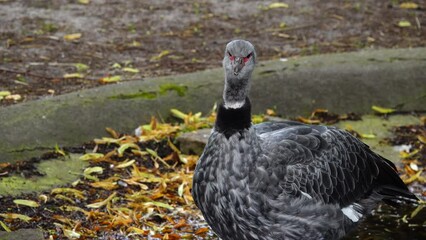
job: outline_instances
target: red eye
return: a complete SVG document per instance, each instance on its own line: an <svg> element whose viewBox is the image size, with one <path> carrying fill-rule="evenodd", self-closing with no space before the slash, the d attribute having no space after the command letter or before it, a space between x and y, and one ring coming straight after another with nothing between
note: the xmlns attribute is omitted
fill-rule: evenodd
<svg viewBox="0 0 426 240"><path fill-rule="evenodd" d="M245 57L244 56L244 61L245 63L249 61L249 60L252 55L251 52L250 54Z"/></svg>
<svg viewBox="0 0 426 240"><path fill-rule="evenodd" d="M234 61L235 57L230 54L232 53L228 52L229 57L231 61Z"/></svg>

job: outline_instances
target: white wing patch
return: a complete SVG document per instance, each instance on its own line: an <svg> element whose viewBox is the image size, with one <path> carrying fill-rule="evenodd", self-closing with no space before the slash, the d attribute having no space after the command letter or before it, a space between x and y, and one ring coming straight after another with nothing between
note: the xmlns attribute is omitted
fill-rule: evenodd
<svg viewBox="0 0 426 240"><path fill-rule="evenodd" d="M359 209L359 211L362 207L361 206L357 204L353 204L341 209L344 215L346 215L350 220L354 222L358 222L362 217L364 215L355 209Z"/></svg>
<svg viewBox="0 0 426 240"><path fill-rule="evenodd" d="M312 196L305 192L301 191L300 191L302 195L306 196L307 198L312 199Z"/></svg>

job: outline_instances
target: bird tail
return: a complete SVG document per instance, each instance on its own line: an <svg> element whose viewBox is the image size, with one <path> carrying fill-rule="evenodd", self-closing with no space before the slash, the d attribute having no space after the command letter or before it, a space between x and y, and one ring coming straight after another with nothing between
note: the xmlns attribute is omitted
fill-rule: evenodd
<svg viewBox="0 0 426 240"><path fill-rule="evenodd" d="M412 203L416 203L420 200L412 193L411 193L405 184L398 175L396 166L390 161L382 157L381 158L382 161L378 161L380 166L379 167L380 171L378 176L377 181L380 187L379 188L378 193L383 196L383 201L387 204L398 207L400 205L404 203L408 204Z"/></svg>

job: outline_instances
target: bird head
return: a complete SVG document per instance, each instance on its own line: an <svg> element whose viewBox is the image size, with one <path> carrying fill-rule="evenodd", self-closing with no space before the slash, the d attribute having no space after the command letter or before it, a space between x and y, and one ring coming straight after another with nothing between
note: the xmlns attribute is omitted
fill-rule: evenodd
<svg viewBox="0 0 426 240"><path fill-rule="evenodd" d="M249 79L254 68L255 64L256 57L256 53L254 47L250 42L243 40L233 40L226 45L225 54L223 62L223 66L225 70L225 76L227 80L232 80L232 79L236 80Z"/></svg>

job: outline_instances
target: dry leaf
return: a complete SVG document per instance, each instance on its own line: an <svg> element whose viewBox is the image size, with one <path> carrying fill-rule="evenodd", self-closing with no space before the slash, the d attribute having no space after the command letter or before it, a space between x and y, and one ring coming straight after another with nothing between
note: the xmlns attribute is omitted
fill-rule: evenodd
<svg viewBox="0 0 426 240"><path fill-rule="evenodd" d="M63 75L63 78L67 79L72 78L84 78L84 75L80 73L67 73Z"/></svg>
<svg viewBox="0 0 426 240"><path fill-rule="evenodd" d="M276 3L272 3L266 8L268 9L283 8L288 8L289 6L288 4L279 2L274 2Z"/></svg>
<svg viewBox="0 0 426 240"><path fill-rule="evenodd" d="M74 34L69 34L64 36L64 39L68 41L71 41L79 39L83 36L82 35L81 33L72 33Z"/></svg>
<svg viewBox="0 0 426 240"><path fill-rule="evenodd" d="M406 20L402 20L398 22L398 26L403 28L404 27L410 27L411 25L412 24L408 21Z"/></svg>
<svg viewBox="0 0 426 240"><path fill-rule="evenodd" d="M150 61L158 61L165 56L169 55L172 52L168 50L163 50L163 51L158 54L158 55L151 57Z"/></svg>
<svg viewBox="0 0 426 240"><path fill-rule="evenodd" d="M104 157L104 154L100 153L89 153L85 154L78 159L85 161L91 160L94 160Z"/></svg>
<svg viewBox="0 0 426 240"><path fill-rule="evenodd" d="M373 105L372 108L372 110L381 114L387 114L395 112L397 110L389 108L385 108Z"/></svg>
<svg viewBox="0 0 426 240"><path fill-rule="evenodd" d="M22 220L26 222L30 221L32 218L28 216L22 214L10 213L4 213L0 214L1 217L8 219L17 219Z"/></svg>
<svg viewBox="0 0 426 240"><path fill-rule="evenodd" d="M104 77L99 80L100 83L108 83L117 82L122 80L122 77L120 75L117 75L109 77Z"/></svg>
<svg viewBox="0 0 426 240"><path fill-rule="evenodd" d="M139 73L139 70L135 68L126 67L122 69L123 71L133 73Z"/></svg>
<svg viewBox="0 0 426 240"><path fill-rule="evenodd" d="M405 9L415 9L419 8L418 4L411 2L405 2L400 4L400 8Z"/></svg>
<svg viewBox="0 0 426 240"><path fill-rule="evenodd" d="M13 200L13 202L18 205L21 205L31 207L37 207L41 206L36 202L31 200L20 199L17 199Z"/></svg>
<svg viewBox="0 0 426 240"><path fill-rule="evenodd" d="M106 205L116 196L117 192L113 192L109 197L102 201L86 205L86 207L91 208L100 208Z"/></svg>

